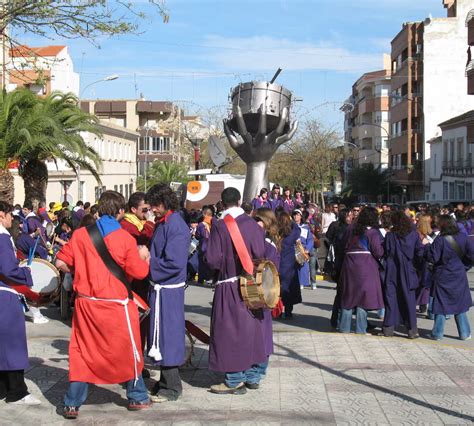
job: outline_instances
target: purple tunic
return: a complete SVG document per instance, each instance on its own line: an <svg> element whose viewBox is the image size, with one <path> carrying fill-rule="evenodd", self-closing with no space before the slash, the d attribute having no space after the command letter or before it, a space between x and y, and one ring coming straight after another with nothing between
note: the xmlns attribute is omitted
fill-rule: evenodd
<svg viewBox="0 0 474 426"><path fill-rule="evenodd" d="M275 208L282 207L283 205L283 203L281 197L276 197L278 198L271 198L269 199L270 207L274 212L277 209Z"/></svg>
<svg viewBox="0 0 474 426"><path fill-rule="evenodd" d="M300 238L302 244L306 251L310 253L314 247L314 237L310 229L309 225L303 224L299 226L301 231ZM299 284L305 286L310 286L310 269L309 262L306 262L302 265L297 265L298 271L298 276Z"/></svg>
<svg viewBox="0 0 474 426"><path fill-rule="evenodd" d="M159 365L172 367L182 365L185 359L185 329L184 306L184 287L166 289L166 286L185 282L187 275L187 255L190 243L190 235L188 227L178 212L174 212L162 223L158 224L151 241L150 256L150 273L149 278L151 282L165 286L160 292L159 346L162 357ZM148 343L148 348L152 346L155 322L155 309L156 291L152 286L150 290L149 303L151 309L150 320L150 329Z"/></svg>
<svg viewBox="0 0 474 426"><path fill-rule="evenodd" d="M287 213L291 215L293 210L295 209L295 205L292 199L282 199L282 205L286 213Z"/></svg>
<svg viewBox="0 0 474 426"><path fill-rule="evenodd" d="M419 286L419 277L415 268L415 263L420 264L425 250L416 231L411 231L407 236L401 237L392 232L388 232L385 238L386 269L385 278L383 285L385 305L385 313L383 325L386 327L396 326L402 324L406 325L408 329L416 329L417 325L416 308L416 291Z"/></svg>
<svg viewBox="0 0 474 426"><path fill-rule="evenodd" d="M381 233L376 229L368 229L365 233L368 243L368 250L362 243L358 236L353 235L353 226L350 226L347 232L349 236L340 277L341 295L341 307L344 309L352 309L356 307L360 307L369 310L379 309L384 307L378 264L375 258L381 258L384 253L381 243Z"/></svg>
<svg viewBox="0 0 474 426"><path fill-rule="evenodd" d="M0 371L24 370L29 367L24 313L18 296L8 291L0 290ZM30 270L19 266L9 235L1 233L0 238L0 274L10 280L20 285L25 285L32 286L32 280ZM0 281L0 287L10 289L15 287L7 285L4 281Z"/></svg>
<svg viewBox="0 0 474 426"><path fill-rule="evenodd" d="M218 281L229 280L217 284L214 295L211 319L211 324L209 354L209 370L221 372L238 372L248 370L252 365L266 361L267 357L263 336L264 332L263 310L252 311L247 308L240 294L238 277L242 271L242 267L234 248L230 235L223 220L221 220L212 228L206 254L206 259L210 268L218 272ZM241 214L235 219L243 237L244 241L252 259L263 259L265 255L265 241L263 229L251 218L245 214Z"/></svg>
<svg viewBox="0 0 474 426"><path fill-rule="evenodd" d="M471 268L474 258L474 241L461 232L453 236L456 241L459 245L464 253L463 263L448 243L443 236L439 235L434 241L427 251L425 256L428 261L434 264L432 291L433 301L432 312L436 314L453 315L467 312L472 304L472 300L466 271Z"/></svg>
<svg viewBox="0 0 474 426"><path fill-rule="evenodd" d="M195 237L199 241L198 252L199 265L198 270L199 281L208 280L212 279L213 275L212 271L209 268L204 260L205 255L210 234L205 224L202 222L197 226Z"/></svg>
<svg viewBox="0 0 474 426"><path fill-rule="evenodd" d="M257 210L259 208L272 208L271 202L268 199L264 200L260 197L256 197L258 198L253 199L251 203L252 205L253 210Z"/></svg>
<svg viewBox="0 0 474 426"><path fill-rule="evenodd" d="M284 306L292 306L302 302L301 291L298 279L297 264L295 258L295 243L300 237L300 229L297 225L293 223L291 233L283 239L281 245L280 266L279 270L280 276L281 292L281 296Z"/></svg>
<svg viewBox="0 0 474 426"><path fill-rule="evenodd" d="M25 233L20 233L15 243L18 250L28 259L30 249L33 249L35 246L35 239L30 236L29 234ZM36 248L34 254L35 257L39 257L46 260L48 256L48 251L39 241L37 245L36 243Z"/></svg>
<svg viewBox="0 0 474 426"><path fill-rule="evenodd" d="M271 310L267 309L264 309L264 332L265 354L268 356L273 353L273 338L272 319ZM267 238L265 241L265 258L273 262L278 270L280 262L280 255L275 245Z"/></svg>

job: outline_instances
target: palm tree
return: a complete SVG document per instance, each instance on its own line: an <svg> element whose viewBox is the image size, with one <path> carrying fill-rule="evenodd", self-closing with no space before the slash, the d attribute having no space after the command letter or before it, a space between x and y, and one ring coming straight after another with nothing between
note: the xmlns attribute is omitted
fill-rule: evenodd
<svg viewBox="0 0 474 426"><path fill-rule="evenodd" d="M22 145L32 132L26 127L28 126L26 118L33 107L37 102L36 96L28 90L16 90L12 92L1 91L0 94L0 199L12 203L14 196L14 179L9 169L10 164L18 159L12 149L13 145Z"/></svg>
<svg viewBox="0 0 474 426"><path fill-rule="evenodd" d="M100 179L97 169L102 165L99 154L91 147L86 144L81 134L83 132L88 132L98 135L100 134L97 126L98 118L80 110L77 99L73 94L67 93L54 92L44 98L37 98L37 102L29 112L25 126L29 131L23 141L18 140L9 148L11 155L20 160L19 173L23 179L25 191L25 201L29 200L35 205L39 202L46 201L46 191L48 180L48 172L46 161L50 160L55 162L62 161L76 173L78 168L90 171L99 183Z"/></svg>
<svg viewBox="0 0 474 426"><path fill-rule="evenodd" d="M172 182L178 182L185 183L190 180L187 174L187 168L181 164L171 162L159 161L154 161L147 171L147 187L149 188L157 183L162 183L169 184ZM137 182L137 189L142 190L144 189L144 178L140 176Z"/></svg>

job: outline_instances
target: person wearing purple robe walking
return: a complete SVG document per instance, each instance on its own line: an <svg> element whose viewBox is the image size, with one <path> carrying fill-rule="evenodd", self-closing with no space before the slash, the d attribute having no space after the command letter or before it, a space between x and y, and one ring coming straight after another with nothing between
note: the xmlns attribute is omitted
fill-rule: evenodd
<svg viewBox="0 0 474 426"><path fill-rule="evenodd" d="M268 201L268 192L267 188L262 188L260 191L259 196L258 196L252 200L251 204L254 211L255 211L260 208L271 208L271 204L269 199Z"/></svg>
<svg viewBox="0 0 474 426"><path fill-rule="evenodd" d="M442 215L438 217L437 223L440 233L425 253L425 258L433 264L432 312L434 316L434 323L431 335L434 340L443 339L445 323L448 315L454 315L460 339L466 340L471 338L471 329L467 313L472 304L472 300L467 275L467 271L471 268L474 261L474 241L460 231L454 219L448 215Z"/></svg>
<svg viewBox="0 0 474 426"><path fill-rule="evenodd" d="M212 285L213 272L208 267L204 259L205 254L207 249L207 245L212 227L215 223L214 218L214 208L211 206L203 206L202 211L202 219L196 229L195 237L199 242L198 248L197 250L199 263L198 264L198 275L199 283L210 285Z"/></svg>
<svg viewBox="0 0 474 426"><path fill-rule="evenodd" d="M280 254L279 250L281 241L278 231L278 224L274 212L268 208L261 208L256 211L255 219L260 226L265 230L265 258L273 262L278 270L279 269L280 261ZM265 352L267 356L267 360L259 365L259 372L262 380L265 377L269 362L269 358L273 351L273 334L271 310L267 309L263 309L264 319L264 332Z"/></svg>
<svg viewBox="0 0 474 426"><path fill-rule="evenodd" d="M281 199L281 202L285 212L291 215L292 212L295 208L295 204L292 198L291 197L291 189L288 187L284 187L283 195Z"/></svg>
<svg viewBox="0 0 474 426"><path fill-rule="evenodd" d="M299 209L295 209L292 214L293 219L296 224L300 229L300 240L303 246L305 251L309 256L312 251L314 247L314 237L312 233L308 224L303 221L303 212ZM301 290L305 287L310 287L312 280L310 276L310 266L309 261L303 264L298 266L298 279ZM312 287L312 289L315 290L316 286Z"/></svg>
<svg viewBox="0 0 474 426"><path fill-rule="evenodd" d="M242 236L247 250L252 259L263 259L265 255L265 235L263 229L239 207L241 196L236 188L229 187L222 192L221 197L225 210L222 215L224 220L220 220L212 229L208 244L205 258L210 268L219 273L214 294L211 318L209 353L209 370L225 373L224 383L211 386L210 391L217 394L244 394L248 389L258 389L260 380L259 365L267 360L267 355L265 350L263 310L249 310L242 298L239 289L239 277L243 272L243 267L234 247L225 219L228 214L233 218Z"/></svg>
<svg viewBox="0 0 474 426"><path fill-rule="evenodd" d="M419 277L416 268L421 266L425 249L417 231L413 230L412 223L408 217L401 211L394 211L391 215L392 229L386 234L384 243L385 251L385 275L383 285L385 312L383 323L383 336L392 337L396 326L404 324L408 331L408 338L413 339L418 338L416 307L416 292L419 286Z"/></svg>
<svg viewBox="0 0 474 426"><path fill-rule="evenodd" d="M12 213L13 207L4 201L0 201L0 250L2 254L0 258L0 274L2 278L0 282L0 340L1 344L0 355L0 400L4 399L8 403L19 405L37 405L42 402L29 393L24 378L24 370L29 367L24 311L24 300L15 289L15 285L25 285L29 287L33 285L29 268L19 266L13 241L8 231L12 224Z"/></svg>
<svg viewBox="0 0 474 426"><path fill-rule="evenodd" d="M185 362L185 336L184 295L187 272L187 255L190 244L190 234L188 226L179 213L179 201L176 195L167 184L156 184L146 193L146 201L157 218L156 228L150 243L150 271L149 278L151 287L150 291L149 304L151 309L150 318L150 330L148 336L148 355L155 363L160 365L160 379L153 388L151 400L159 403L176 400L182 395L182 384L178 368Z"/></svg>
<svg viewBox="0 0 474 426"><path fill-rule="evenodd" d="M274 184L272 188L272 190L268 198L269 198L270 205L271 209L275 212L276 209L283 206L280 191L282 190L281 189L280 185L276 184Z"/></svg>
<svg viewBox="0 0 474 426"><path fill-rule="evenodd" d="M292 222L290 215L283 211L277 214L277 218L279 229L279 234L281 238L280 265L279 271L280 277L281 298L284 305L284 318L291 320L293 316L293 306L302 302L301 289L299 283L297 265L295 258L295 245L300 236L301 230L296 224Z"/></svg>
<svg viewBox="0 0 474 426"><path fill-rule="evenodd" d="M384 252L381 242L381 235L378 229L378 214L376 209L372 207L363 208L354 224L349 227L345 254L340 277L341 301L341 315L339 325L340 333L350 333L353 310L356 309L356 334L367 334L367 310L378 310L384 307L380 277L378 260L383 256Z"/></svg>

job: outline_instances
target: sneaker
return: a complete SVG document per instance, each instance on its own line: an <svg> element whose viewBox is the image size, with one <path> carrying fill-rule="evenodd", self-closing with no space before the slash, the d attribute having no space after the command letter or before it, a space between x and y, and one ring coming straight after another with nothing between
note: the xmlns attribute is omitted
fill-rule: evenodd
<svg viewBox="0 0 474 426"><path fill-rule="evenodd" d="M75 419L78 417L79 413L79 407L73 406L64 406L63 409L63 417L67 419Z"/></svg>
<svg viewBox="0 0 474 426"><path fill-rule="evenodd" d="M12 402L9 404L16 405L40 405L41 403L41 401L37 398L30 394L27 395L21 399L14 402Z"/></svg>
<svg viewBox="0 0 474 426"><path fill-rule="evenodd" d="M468 336L463 338L463 337L459 338L464 341L471 340L472 338L472 336L470 335Z"/></svg>
<svg viewBox="0 0 474 426"><path fill-rule="evenodd" d="M442 337L437 337L431 334L427 336L429 337L428 338L432 339L433 340L438 341L442 340Z"/></svg>
<svg viewBox="0 0 474 426"><path fill-rule="evenodd" d="M300 289L303 290L304 290L304 286L302 285L300 285Z"/></svg>
<svg viewBox="0 0 474 426"><path fill-rule="evenodd" d="M127 407L128 411L137 411L150 408L152 404L151 400L149 398L148 400L142 401L129 400L128 405Z"/></svg>
<svg viewBox="0 0 474 426"><path fill-rule="evenodd" d="M154 394L156 395L150 395L150 400L154 403L165 403L171 401L170 399L164 396L159 394Z"/></svg>
<svg viewBox="0 0 474 426"><path fill-rule="evenodd" d="M225 383L217 384L219 385L214 385L210 387L210 391L211 393L220 394L232 394L239 395L244 394L248 391L247 390L245 383L241 382L235 387L228 387Z"/></svg>
<svg viewBox="0 0 474 426"><path fill-rule="evenodd" d="M311 287L312 290L316 290L317 289L317 285L316 284L312 284Z"/></svg>
<svg viewBox="0 0 474 426"><path fill-rule="evenodd" d="M45 324L49 322L49 319L46 317L42 315L41 316L33 317L33 323L36 324Z"/></svg>
<svg viewBox="0 0 474 426"><path fill-rule="evenodd" d="M259 389L259 383L252 383L246 382L245 385L246 388L251 390L255 390Z"/></svg>

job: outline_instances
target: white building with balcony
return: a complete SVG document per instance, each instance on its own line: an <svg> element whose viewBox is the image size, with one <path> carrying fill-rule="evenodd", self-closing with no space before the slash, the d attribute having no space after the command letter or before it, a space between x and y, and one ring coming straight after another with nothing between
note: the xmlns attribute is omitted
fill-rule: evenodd
<svg viewBox="0 0 474 426"><path fill-rule="evenodd" d="M430 194L430 201L444 202L457 201L472 201L473 197L474 171L474 161L473 157L474 149L474 110L453 118L438 125L442 130L442 136L433 139L429 142L431 146L430 178L429 182Z"/></svg>

